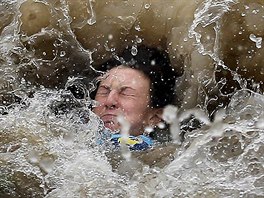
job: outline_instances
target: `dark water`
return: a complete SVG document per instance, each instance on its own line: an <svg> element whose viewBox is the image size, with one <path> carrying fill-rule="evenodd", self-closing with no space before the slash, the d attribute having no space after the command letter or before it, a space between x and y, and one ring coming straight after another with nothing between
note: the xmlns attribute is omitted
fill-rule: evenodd
<svg viewBox="0 0 264 198"><path fill-rule="evenodd" d="M15 1L7 0L0 3L0 103L0 197L264 197L264 144L264 113L262 45L264 6L262 1L191 1L187 3L178 1L157 2L139 1L34 1ZM179 93L178 107L172 106L168 108L164 116L172 120L170 129L175 141L141 153L130 153L126 151L119 153L107 153L95 144L96 133L103 127L100 121L88 107L94 103L87 96L77 100L64 88L76 83L83 93L93 89L92 79L97 75L94 69L111 55L120 51L127 45L133 45L136 53L136 46L142 43L168 49L175 68L183 73L176 88ZM205 124L200 128L186 133L182 145L177 144L179 128L179 123L192 114Z"/></svg>

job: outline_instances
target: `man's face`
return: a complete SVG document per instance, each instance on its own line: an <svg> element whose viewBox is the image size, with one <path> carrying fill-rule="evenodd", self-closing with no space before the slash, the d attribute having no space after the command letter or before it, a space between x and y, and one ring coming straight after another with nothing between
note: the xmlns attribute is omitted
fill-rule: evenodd
<svg viewBox="0 0 264 198"><path fill-rule="evenodd" d="M130 123L130 135L138 135L143 133L145 128L148 124L154 110L149 106L150 102L150 80L143 74L139 71L135 69L120 66L112 69L104 75L101 81L96 94L95 100L99 102L99 106L95 107L93 110L103 121L106 127L112 130L117 130L121 127L117 120L117 116L124 116L125 120Z"/></svg>

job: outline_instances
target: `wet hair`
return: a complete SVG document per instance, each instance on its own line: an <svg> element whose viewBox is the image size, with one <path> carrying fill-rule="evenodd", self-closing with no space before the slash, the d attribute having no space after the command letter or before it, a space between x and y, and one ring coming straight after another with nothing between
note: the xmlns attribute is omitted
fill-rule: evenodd
<svg viewBox="0 0 264 198"><path fill-rule="evenodd" d="M126 48L119 56L116 55L112 58L100 66L99 66L98 70L103 71L108 71L115 67L122 65L131 68L141 71L150 81L150 102L151 107L158 108L164 107L169 104L173 103L175 96L175 84L176 78L180 75L175 72L173 67L171 65L168 53L166 51L162 51L156 48L151 48L141 45L143 46L134 47L136 46ZM95 90L91 97L94 98L97 90Z"/></svg>

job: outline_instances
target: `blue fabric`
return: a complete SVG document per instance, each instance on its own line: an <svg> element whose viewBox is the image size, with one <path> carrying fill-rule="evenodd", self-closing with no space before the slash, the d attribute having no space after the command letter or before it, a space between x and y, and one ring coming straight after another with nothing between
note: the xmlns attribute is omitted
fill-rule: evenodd
<svg viewBox="0 0 264 198"><path fill-rule="evenodd" d="M149 137L145 135L134 136L130 135L126 140L121 134L113 134L110 130L106 129L99 133L97 139L97 143L98 145L102 145L108 147L109 145L114 147L114 149L120 148L120 144L122 143L126 144L129 148L131 150L136 151L140 151L145 150L153 146L153 140Z"/></svg>
<svg viewBox="0 0 264 198"><path fill-rule="evenodd" d="M121 142L123 141L127 141L125 142L124 142L129 148L131 150L137 150L135 151L145 150L149 148L153 145L153 141L150 137L143 135L135 136L131 136L131 135L125 140L125 138L120 134L112 134L111 141L116 148L120 147Z"/></svg>

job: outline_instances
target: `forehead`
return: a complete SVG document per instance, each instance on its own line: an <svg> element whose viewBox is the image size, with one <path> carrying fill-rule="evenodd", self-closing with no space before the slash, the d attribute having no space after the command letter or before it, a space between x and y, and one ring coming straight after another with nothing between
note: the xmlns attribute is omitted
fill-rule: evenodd
<svg viewBox="0 0 264 198"><path fill-rule="evenodd" d="M122 66L118 66L110 70L102 77L101 82L105 83L109 83L113 81L118 81L119 83L132 84L139 84L144 83L149 84L150 80L140 71L136 69L126 67Z"/></svg>

